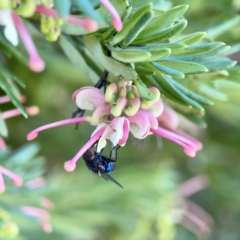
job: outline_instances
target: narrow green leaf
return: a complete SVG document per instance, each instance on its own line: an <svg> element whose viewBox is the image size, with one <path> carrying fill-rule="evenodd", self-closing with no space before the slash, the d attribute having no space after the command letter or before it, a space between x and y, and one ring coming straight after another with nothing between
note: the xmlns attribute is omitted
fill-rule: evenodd
<svg viewBox="0 0 240 240"><path fill-rule="evenodd" d="M122 62L129 63L141 62L146 60L151 57L151 53L149 51L140 49L141 48L121 48L117 47L115 48L108 44L106 45L111 52L112 57Z"/></svg>
<svg viewBox="0 0 240 240"><path fill-rule="evenodd" d="M28 58L23 54L14 46L9 42L8 42L2 34L0 31L0 46L4 46L2 47L5 48L18 62L25 66L28 66Z"/></svg>
<svg viewBox="0 0 240 240"><path fill-rule="evenodd" d="M198 86L199 91L200 91L204 94L210 97L220 101L226 101L228 100L228 96L225 94L216 90L217 89L214 89L206 85L202 85L202 84Z"/></svg>
<svg viewBox="0 0 240 240"><path fill-rule="evenodd" d="M214 105L214 103L208 99L198 94L191 91L182 85L180 84L176 81L172 80L172 83L184 94L190 98L196 101L201 104L205 105L209 105L210 106Z"/></svg>
<svg viewBox="0 0 240 240"><path fill-rule="evenodd" d="M206 34L206 32L195 32L197 33L193 33L177 41L180 42L181 42L187 45L191 45L203 39Z"/></svg>
<svg viewBox="0 0 240 240"><path fill-rule="evenodd" d="M103 52L101 45L97 38L93 36L84 36L83 39L84 39L84 43L89 52L91 53L94 58L102 60L100 62L100 63L104 68L115 76L118 77L122 77L125 79L132 80L136 79L138 75L137 74L132 68L125 65L117 61L110 57L106 56Z"/></svg>
<svg viewBox="0 0 240 240"><path fill-rule="evenodd" d="M224 60L226 59L222 60L220 59L218 60L213 60L209 61L199 62L198 63L204 66L210 71L218 71L226 69L231 68L238 63L236 61L226 60L228 59Z"/></svg>
<svg viewBox="0 0 240 240"><path fill-rule="evenodd" d="M144 75L155 75L155 73L157 73L152 70L136 64L135 66L135 70L139 73L137 74Z"/></svg>
<svg viewBox="0 0 240 240"><path fill-rule="evenodd" d="M164 66L155 62L150 63L152 64L152 66L162 73L165 74L178 78L183 78L186 76L183 73L177 70Z"/></svg>
<svg viewBox="0 0 240 240"><path fill-rule="evenodd" d="M40 148L38 144L34 143L29 143L24 145L15 151L8 159L8 163L11 164L21 164L26 163L30 160L39 152Z"/></svg>
<svg viewBox="0 0 240 240"><path fill-rule="evenodd" d="M206 122L203 118L200 118L196 116L187 114L181 113L182 114L188 119L193 122L199 125L204 128L208 128L206 127L208 126Z"/></svg>
<svg viewBox="0 0 240 240"><path fill-rule="evenodd" d="M130 30L126 36L123 41L123 46L127 46L135 39L148 23L152 20L153 16L154 16L153 11L151 11L146 13L137 21L137 22L134 27Z"/></svg>
<svg viewBox="0 0 240 240"><path fill-rule="evenodd" d="M145 99L150 101L154 100L154 96L152 92L150 92L146 85L141 81L142 80L138 78L138 79L133 80L134 83L141 97Z"/></svg>
<svg viewBox="0 0 240 240"><path fill-rule="evenodd" d="M26 86L24 82L23 84L23 81L15 75L7 68L0 62L0 70L2 73L3 74L8 75L8 77L12 78L17 84L23 88L27 87Z"/></svg>
<svg viewBox="0 0 240 240"><path fill-rule="evenodd" d="M177 51L182 50L188 47L187 45L179 42L176 42L172 43L164 43L148 44L140 46L137 47L151 51L155 51L163 49L171 49L171 52L173 52Z"/></svg>
<svg viewBox="0 0 240 240"><path fill-rule="evenodd" d="M59 39L59 43L62 48L64 52L71 62L79 68L89 79L95 83L99 80L99 76L92 70L92 68L87 65L85 60L82 56L67 38L62 35L61 35Z"/></svg>
<svg viewBox="0 0 240 240"><path fill-rule="evenodd" d="M146 60L147 62L158 61L169 56L171 53L171 49L168 48L164 49L165 48L158 50L151 50L151 49L149 50L151 54L151 57Z"/></svg>
<svg viewBox="0 0 240 240"><path fill-rule="evenodd" d="M172 26L168 28L166 28L152 35L142 36L140 39L140 35L132 42L135 44L144 44L157 42L163 40L170 38L179 33L187 26L187 21L185 20L180 20L179 22Z"/></svg>
<svg viewBox="0 0 240 240"><path fill-rule="evenodd" d="M9 97L14 105L19 109L25 118L29 117L28 116L28 115L25 108L23 106L19 101L15 95L12 88L11 84L9 84L8 80L4 75L0 74L0 86L3 90Z"/></svg>
<svg viewBox="0 0 240 240"><path fill-rule="evenodd" d="M69 0L53 0L54 4L54 7L62 18L66 18L69 14L70 3Z"/></svg>
<svg viewBox="0 0 240 240"><path fill-rule="evenodd" d="M140 38L146 36L144 37L155 34L166 27L168 27L173 23L180 17L183 15L188 8L189 5L182 5L173 8L165 12L160 16L152 21L141 33L139 36Z"/></svg>
<svg viewBox="0 0 240 240"><path fill-rule="evenodd" d="M149 3L141 8L132 15L126 22L123 27L121 31L116 34L110 43L111 45L115 45L124 39L128 34L131 29L134 28L137 23L142 16L148 12L150 12L152 7L152 3Z"/></svg>
<svg viewBox="0 0 240 240"><path fill-rule="evenodd" d="M176 52L171 55L173 56L187 56L195 54L204 53L215 49L221 46L225 45L225 43L221 42L214 42L212 43L208 43L195 46L190 46L187 48L181 51Z"/></svg>
<svg viewBox="0 0 240 240"><path fill-rule="evenodd" d="M240 16L237 16L227 21L224 21L220 24L208 30L207 33L206 37L212 40L223 34L226 34L224 33L230 30L228 29L232 29L238 25L239 25L240 21Z"/></svg>
<svg viewBox="0 0 240 240"><path fill-rule="evenodd" d="M168 89L170 93L174 95L175 97L179 99L185 103L189 106L191 106L199 110L201 111L199 112L204 112L204 108L197 102L194 100L193 100L187 96L181 91L177 88L176 88L172 82L173 80L169 76L162 74L157 74L155 75L159 78L156 80L159 80L161 85L162 83L166 88L167 89Z"/></svg>
<svg viewBox="0 0 240 240"><path fill-rule="evenodd" d="M183 56L174 56L170 58L168 58L168 60L172 59L175 60L190 61L188 62L194 61L198 61L205 60L207 58L211 58L209 57L216 56L218 54L224 53L226 51L230 49L230 46L223 45L216 48L215 49L200 53L193 53L189 55Z"/></svg>
<svg viewBox="0 0 240 240"><path fill-rule="evenodd" d="M208 68L205 67L204 64L202 66L201 63L197 63L181 61L173 60L162 60L158 62L160 64L167 67L180 71L185 74L190 74L197 73L208 72Z"/></svg>

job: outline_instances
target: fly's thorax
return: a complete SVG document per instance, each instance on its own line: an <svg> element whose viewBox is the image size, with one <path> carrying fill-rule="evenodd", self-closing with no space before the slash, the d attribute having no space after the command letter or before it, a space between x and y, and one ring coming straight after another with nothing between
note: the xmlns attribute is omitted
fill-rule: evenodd
<svg viewBox="0 0 240 240"><path fill-rule="evenodd" d="M83 155L83 159L86 161L93 161L95 158L95 152L93 148L89 148Z"/></svg>

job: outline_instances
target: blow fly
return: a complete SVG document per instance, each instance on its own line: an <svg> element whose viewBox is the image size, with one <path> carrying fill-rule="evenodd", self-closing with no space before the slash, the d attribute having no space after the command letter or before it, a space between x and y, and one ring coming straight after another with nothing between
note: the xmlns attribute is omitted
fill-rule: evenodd
<svg viewBox="0 0 240 240"><path fill-rule="evenodd" d="M101 153L96 152L94 149L94 147L90 147L83 155L83 158L89 170L101 176L106 180L109 180L116 184L122 188L124 187L113 178L108 174L114 170L114 163L117 161L110 158L101 155Z"/></svg>

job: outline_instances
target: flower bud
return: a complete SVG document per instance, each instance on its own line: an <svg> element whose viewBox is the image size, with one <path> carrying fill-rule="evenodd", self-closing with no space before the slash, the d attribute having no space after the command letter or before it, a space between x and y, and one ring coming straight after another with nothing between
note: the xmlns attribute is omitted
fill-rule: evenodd
<svg viewBox="0 0 240 240"><path fill-rule="evenodd" d="M11 6L10 1L11 0L1 0L0 3L0 9L10 9Z"/></svg>
<svg viewBox="0 0 240 240"><path fill-rule="evenodd" d="M119 97L126 97L127 93L126 87L122 87L119 92Z"/></svg>
<svg viewBox="0 0 240 240"><path fill-rule="evenodd" d="M47 40L51 42L55 42L57 40L61 33L60 28L55 28L51 29L47 34L45 34L46 41Z"/></svg>
<svg viewBox="0 0 240 240"><path fill-rule="evenodd" d="M124 111L126 115L131 116L135 115L139 109L140 105L140 100L139 98L135 98L133 99L129 99L128 102L127 106Z"/></svg>
<svg viewBox="0 0 240 240"><path fill-rule="evenodd" d="M22 3L19 8L16 9L16 12L21 16L26 17L30 17L34 14L36 5L34 0L24 0L26 1L22 1Z"/></svg>
<svg viewBox="0 0 240 240"><path fill-rule="evenodd" d="M106 102L113 103L111 102L115 102L116 98L115 100L116 96L115 95L117 94L118 90L118 88L116 84L115 83L111 83L107 88L106 90L105 97Z"/></svg>
<svg viewBox="0 0 240 240"><path fill-rule="evenodd" d="M121 115L123 110L127 104L127 99L124 97L120 98L117 100L117 102L116 106L113 106L111 110L111 114L112 113L114 117L117 117Z"/></svg>
<svg viewBox="0 0 240 240"><path fill-rule="evenodd" d="M151 86L147 88L151 91L150 92L154 95L154 100L153 101L155 102L159 100L160 96L160 92L158 88Z"/></svg>

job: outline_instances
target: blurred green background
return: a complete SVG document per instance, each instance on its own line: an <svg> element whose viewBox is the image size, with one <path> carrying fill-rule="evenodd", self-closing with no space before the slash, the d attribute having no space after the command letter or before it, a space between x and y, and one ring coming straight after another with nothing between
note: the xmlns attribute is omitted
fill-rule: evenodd
<svg viewBox="0 0 240 240"><path fill-rule="evenodd" d="M119 157L113 177L123 185L124 189L119 188L110 182L106 182L88 171L83 161L79 161L75 172L66 173L63 168L63 163L72 157L88 139L94 128L85 123L81 124L78 130L74 130L74 125L57 128L41 133L35 141L41 146L40 155L45 156L48 170L46 177L53 187L47 197L55 203L55 209L51 212L52 216L53 233L48 235L41 230L35 222L14 219L20 226L21 231L18 240L38 240L42 239L71 240L97 240L114 239L153 240L157 239L166 240L193 240L197 239L224 240L240 240L240 223L240 129L239 125L240 117L239 105L240 99L240 85L235 83L226 86L220 83L218 88L229 96L229 102L215 101L215 106L207 108L206 119L209 125L207 129L193 129L197 138L203 142L204 147L195 158L189 158L183 153L181 148L167 141L162 140L162 147L158 147L156 138L152 135L144 144L144 149L132 137L125 147L119 150ZM13 71L26 83L27 87L22 92L27 98L27 105L37 105L42 110L38 116L27 119L20 117L8 120L9 136L7 143L15 149L26 142L26 134L33 129L42 125L70 117L76 107L71 98L72 92L84 85L93 85L82 72L70 63L55 44L47 43L40 38L36 40L40 54L48 66L42 74L35 74L13 61L9 63ZM231 18L240 12L240 1L220 0L216 1L202 0L172 0L173 6L180 4L190 4L189 9L185 15L189 24L185 32L204 31ZM209 177L209 185L205 189L194 194L188 198L197 204L212 216L215 222L211 226L211 232L207 233L202 232L198 237L179 224L179 212L183 207L184 203L177 191L179 184L195 176L202 174ZM231 29L218 38L230 45L239 43L240 37L240 25L235 29ZM106 149L103 155L108 155L110 149Z"/></svg>

